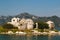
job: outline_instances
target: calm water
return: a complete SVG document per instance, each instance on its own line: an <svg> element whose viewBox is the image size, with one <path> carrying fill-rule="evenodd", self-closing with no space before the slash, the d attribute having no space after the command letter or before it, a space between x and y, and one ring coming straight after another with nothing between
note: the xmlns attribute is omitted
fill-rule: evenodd
<svg viewBox="0 0 60 40"><path fill-rule="evenodd" d="M60 36L57 35L53 36L41 36L43 35L37 36L23 36L11 35L0 35L0 40L60 40Z"/></svg>

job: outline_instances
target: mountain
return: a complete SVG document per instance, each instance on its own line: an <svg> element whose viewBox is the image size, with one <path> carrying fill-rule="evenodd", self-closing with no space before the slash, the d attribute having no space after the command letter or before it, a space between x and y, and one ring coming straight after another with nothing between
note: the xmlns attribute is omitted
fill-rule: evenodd
<svg viewBox="0 0 60 40"><path fill-rule="evenodd" d="M36 21L36 19L40 18L39 17L34 15L32 15L28 13L24 12L26 13L21 13L17 15L13 16L0 16L0 25L4 24L5 23L10 21L13 17L17 17L21 18L25 17L23 18L30 18Z"/></svg>
<svg viewBox="0 0 60 40"><path fill-rule="evenodd" d="M2 24L6 23L11 20L12 17L13 19L13 16L0 16L0 25L4 25Z"/></svg>
<svg viewBox="0 0 60 40"><path fill-rule="evenodd" d="M32 17L37 18L38 18L38 16L32 15L28 13L24 12L24 13L19 14L14 17L24 18L22 17L27 18L34 18Z"/></svg>
<svg viewBox="0 0 60 40"><path fill-rule="evenodd" d="M30 14L25 12L26 13L21 13L17 15L13 16L0 16L0 25L4 24L5 23L10 21L13 17L17 17L21 18L25 17L23 18L30 18L35 22L44 21L45 22L49 20L53 21L57 27L60 26L60 17L59 17L55 15L56 16L46 17L41 17L33 15Z"/></svg>

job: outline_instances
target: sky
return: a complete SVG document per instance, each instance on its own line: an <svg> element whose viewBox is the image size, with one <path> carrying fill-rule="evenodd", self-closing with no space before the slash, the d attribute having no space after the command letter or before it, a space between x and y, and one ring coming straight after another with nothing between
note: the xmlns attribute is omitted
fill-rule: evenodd
<svg viewBox="0 0 60 40"><path fill-rule="evenodd" d="M51 16L55 15L60 17L60 0L0 0L0 16L3 15L7 16L8 15L18 15L18 14L26 12L33 15L40 16Z"/></svg>

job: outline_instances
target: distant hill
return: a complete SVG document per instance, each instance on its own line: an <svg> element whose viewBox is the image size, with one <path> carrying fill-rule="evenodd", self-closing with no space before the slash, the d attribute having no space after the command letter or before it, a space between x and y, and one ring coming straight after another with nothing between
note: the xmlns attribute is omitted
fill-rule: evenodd
<svg viewBox="0 0 60 40"><path fill-rule="evenodd" d="M33 17L38 18L38 16L32 15L28 13L24 12L26 13L22 13L15 16L15 17L24 18L22 17L27 18L32 18Z"/></svg>
<svg viewBox="0 0 60 40"><path fill-rule="evenodd" d="M53 21L54 22L56 26L60 26L60 17L56 16L46 17L41 17L30 14L25 12L26 13L21 13L17 15L13 16L0 16L0 25L4 24L5 23L10 21L13 17L17 17L21 18L25 17L23 18L32 18L30 19L34 20L34 22L44 21L45 22L49 20Z"/></svg>

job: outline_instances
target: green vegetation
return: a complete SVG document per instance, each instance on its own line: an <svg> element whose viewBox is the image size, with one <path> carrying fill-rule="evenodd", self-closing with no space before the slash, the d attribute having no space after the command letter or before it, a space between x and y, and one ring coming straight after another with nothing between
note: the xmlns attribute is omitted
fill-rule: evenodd
<svg viewBox="0 0 60 40"><path fill-rule="evenodd" d="M13 26L14 25L9 24L5 23L7 24L2 24L4 25L0 26L0 32L2 32L13 31L15 33L17 31L22 31L27 33L31 33L33 31L31 30L27 30L29 29L23 30L18 30L18 28ZM45 32L43 31L48 32L49 32L49 28L48 24L47 24L44 22L38 22L38 29L35 29L36 27L35 23L34 25L34 29L32 30L36 30L40 32ZM57 32L59 31L57 30L53 30Z"/></svg>
<svg viewBox="0 0 60 40"><path fill-rule="evenodd" d="M14 26L10 24L6 24L8 23L4 24L1 26L5 29L12 29Z"/></svg>
<svg viewBox="0 0 60 40"><path fill-rule="evenodd" d="M12 31L14 33L19 30L17 29L13 29L9 30Z"/></svg>
<svg viewBox="0 0 60 40"><path fill-rule="evenodd" d="M19 28L15 27L11 24L8 24L6 23L1 26L5 29L17 29Z"/></svg>
<svg viewBox="0 0 60 40"><path fill-rule="evenodd" d="M49 29L49 27L47 23L43 22L39 22L38 24L38 28L41 29Z"/></svg>
<svg viewBox="0 0 60 40"><path fill-rule="evenodd" d="M36 30L39 32L49 32L49 29L33 29Z"/></svg>
<svg viewBox="0 0 60 40"><path fill-rule="evenodd" d="M38 23L38 29L35 29L36 28L36 24L35 25L36 21L34 24L34 29L34 30L38 30L40 32L44 32L45 31L48 32L49 30L48 31L49 27L48 24L44 22L40 21L41 22L37 22ZM45 29L46 30L44 30L44 29Z"/></svg>
<svg viewBox="0 0 60 40"><path fill-rule="evenodd" d="M41 29L33 29L36 30L39 32L43 32L45 30Z"/></svg>
<svg viewBox="0 0 60 40"><path fill-rule="evenodd" d="M14 25L9 24L5 23L7 24L2 24L4 25L0 26L0 34L2 32L6 32L11 31L15 32L19 29L18 28L13 26Z"/></svg>
<svg viewBox="0 0 60 40"><path fill-rule="evenodd" d="M3 32L7 32L8 30L9 29L4 29L1 25L0 27L0 33Z"/></svg>
<svg viewBox="0 0 60 40"><path fill-rule="evenodd" d="M0 32L3 32L4 30L2 26L0 26Z"/></svg>
<svg viewBox="0 0 60 40"><path fill-rule="evenodd" d="M52 31L58 32L59 31L55 29L55 30Z"/></svg>
<svg viewBox="0 0 60 40"><path fill-rule="evenodd" d="M22 18L23 15L25 18L32 18L34 22L37 22L38 23L38 29L34 29L34 30L38 30L39 32L43 32L46 31L47 32L49 31L49 27L48 27L48 24L45 23L46 21L51 20L55 23L55 26L57 26L57 27L60 26L59 24L60 24L60 18L56 16L52 16L52 17L38 17L38 16L35 16L27 13L23 13L15 16L16 17ZM10 24L7 24L6 22L10 21L11 18L13 18L12 16L8 16L7 18L6 16L2 16L0 20L0 23L2 26L0 26L0 32L7 32L8 31L11 30L11 31L16 32L18 29L17 27L15 27L13 25ZM24 30L24 32L31 32L31 30L28 30L26 29L26 30ZM56 32L58 32L58 30L52 30ZM34 28L36 28L36 25L34 24ZM32 18L34 16L36 19ZM6 19L3 19L6 18ZM43 22L42 21L43 21ZM4 24L5 23L5 24ZM3 24L3 25L2 24ZM20 31L20 30L19 30Z"/></svg>
<svg viewBox="0 0 60 40"><path fill-rule="evenodd" d="M25 30L23 31L27 33L32 32L32 31L27 29Z"/></svg>

